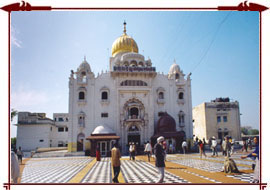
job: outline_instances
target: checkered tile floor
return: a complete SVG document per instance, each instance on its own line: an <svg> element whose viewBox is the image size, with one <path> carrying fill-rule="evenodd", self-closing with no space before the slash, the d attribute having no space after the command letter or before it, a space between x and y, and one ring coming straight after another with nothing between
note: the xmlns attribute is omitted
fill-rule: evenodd
<svg viewBox="0 0 270 190"><path fill-rule="evenodd" d="M141 161L137 161L123 160L121 163L121 171L127 183L155 183L158 181L159 175L157 168L150 164L146 162ZM164 183L189 183L189 182L177 176L166 171L165 170L165 174Z"/></svg>
<svg viewBox="0 0 270 190"><path fill-rule="evenodd" d="M31 158L26 164L22 174L21 183L67 183L95 158L83 157L58 157L56 158ZM122 159L121 164L121 171L126 183L156 183L159 177L159 173L156 167L147 162L138 160L134 161ZM167 155L167 160L174 163L202 170L213 173L222 171L223 163L214 162L214 160L224 161L224 158L216 158L208 157L209 160L197 159L197 155ZM112 171L110 158L102 158L101 162L96 162L83 178L79 183L112 183ZM165 171L164 183L191 183L169 172ZM247 174L243 173L236 175L226 175L229 177L251 183L253 179L253 173ZM221 182L186 170L181 171L217 183ZM237 163L251 165L253 161L247 162L236 160ZM245 170L250 168L238 166L239 170ZM241 156L239 155L234 158L238 158Z"/></svg>
<svg viewBox="0 0 270 190"><path fill-rule="evenodd" d="M253 179L253 175L255 174L251 173L248 173L250 174L242 173L244 174L234 175L227 175L227 177L232 177L232 178L247 182L252 183Z"/></svg>
<svg viewBox="0 0 270 190"><path fill-rule="evenodd" d="M214 172L221 172L223 169L223 163L219 163L210 161L194 159L195 158L199 158L199 155L189 155L191 156L186 155L186 157L183 157L183 155L170 155L168 159L172 162L176 163L190 167L200 169L205 171ZM241 154L234 154L232 157L238 166L239 171L243 170L247 170L251 168L247 167L239 166L239 164L251 165L255 161L251 160L236 160L240 158ZM227 177L229 177L243 181L251 183L253 180L253 173L241 173L243 174L233 175L227 175ZM224 161L224 157L211 157L210 154L209 155L206 159L212 160L223 161ZM217 180L216 183L220 183ZM193 174L196 175L198 174Z"/></svg>
<svg viewBox="0 0 270 190"><path fill-rule="evenodd" d="M27 164L24 169L22 174L21 183L65 183L67 182L82 169L94 158L73 157L71 158L64 157L62 158L51 158L47 159L41 158L33 158L27 162Z"/></svg>
<svg viewBox="0 0 270 190"><path fill-rule="evenodd" d="M209 161L205 160L199 160L194 158L200 158L195 156L179 157L175 156L171 156L171 157L167 159L172 162L176 163L190 167L200 169L205 171L214 172L219 172L223 170L224 163L223 165L224 158L218 158L209 157L205 158L211 161ZM236 163L239 170L247 170L251 167L239 166L239 164L251 165L253 161L249 162L238 160L234 160ZM221 163L214 162L210 160L213 160L222 161Z"/></svg>
<svg viewBox="0 0 270 190"><path fill-rule="evenodd" d="M83 179L81 182L82 183L112 183L112 179L111 174L112 174L111 163L110 158L101 158L101 161L96 162L94 165Z"/></svg>

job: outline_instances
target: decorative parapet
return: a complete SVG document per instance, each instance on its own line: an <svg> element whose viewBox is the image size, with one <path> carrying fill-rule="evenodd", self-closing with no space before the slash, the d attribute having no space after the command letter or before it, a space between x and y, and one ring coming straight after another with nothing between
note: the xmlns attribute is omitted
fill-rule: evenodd
<svg viewBox="0 0 270 190"><path fill-rule="evenodd" d="M113 68L113 72L156 72L156 68L154 67L135 67L119 66L114 66Z"/></svg>

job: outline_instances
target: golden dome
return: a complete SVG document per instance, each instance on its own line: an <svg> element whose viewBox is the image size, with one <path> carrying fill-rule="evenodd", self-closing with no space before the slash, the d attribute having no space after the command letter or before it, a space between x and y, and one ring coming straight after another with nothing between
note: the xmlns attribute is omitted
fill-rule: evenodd
<svg viewBox="0 0 270 190"><path fill-rule="evenodd" d="M116 39L113 44L112 47L112 54L113 58L116 54L123 52L133 52L138 53L138 48L137 44L134 39L126 34L126 24L124 21L124 31L123 35Z"/></svg>

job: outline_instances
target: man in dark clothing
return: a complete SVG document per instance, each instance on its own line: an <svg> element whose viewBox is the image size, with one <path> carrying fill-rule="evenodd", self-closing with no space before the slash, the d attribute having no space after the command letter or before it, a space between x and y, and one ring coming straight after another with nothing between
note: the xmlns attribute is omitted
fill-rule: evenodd
<svg viewBox="0 0 270 190"><path fill-rule="evenodd" d="M158 179L157 183L162 183L164 179L164 175L165 161L164 162L165 157L165 153L163 147L163 145L164 137L162 136L158 138L157 141L156 145L154 146L156 161L155 160L155 165L158 169L160 174L159 181Z"/></svg>

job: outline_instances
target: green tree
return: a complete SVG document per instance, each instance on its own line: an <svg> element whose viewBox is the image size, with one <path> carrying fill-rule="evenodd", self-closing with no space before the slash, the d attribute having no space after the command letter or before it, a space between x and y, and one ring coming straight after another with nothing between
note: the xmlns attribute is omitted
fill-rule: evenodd
<svg viewBox="0 0 270 190"><path fill-rule="evenodd" d="M245 135L248 135L248 129L241 127L241 133Z"/></svg>
<svg viewBox="0 0 270 190"><path fill-rule="evenodd" d="M11 109L11 122L16 115L17 117L18 111L14 109L13 109Z"/></svg>
<svg viewBox="0 0 270 190"><path fill-rule="evenodd" d="M12 138L11 139L11 147L16 147L16 137Z"/></svg>
<svg viewBox="0 0 270 190"><path fill-rule="evenodd" d="M258 135L259 134L259 130L255 129L250 129L248 132L249 135Z"/></svg>

